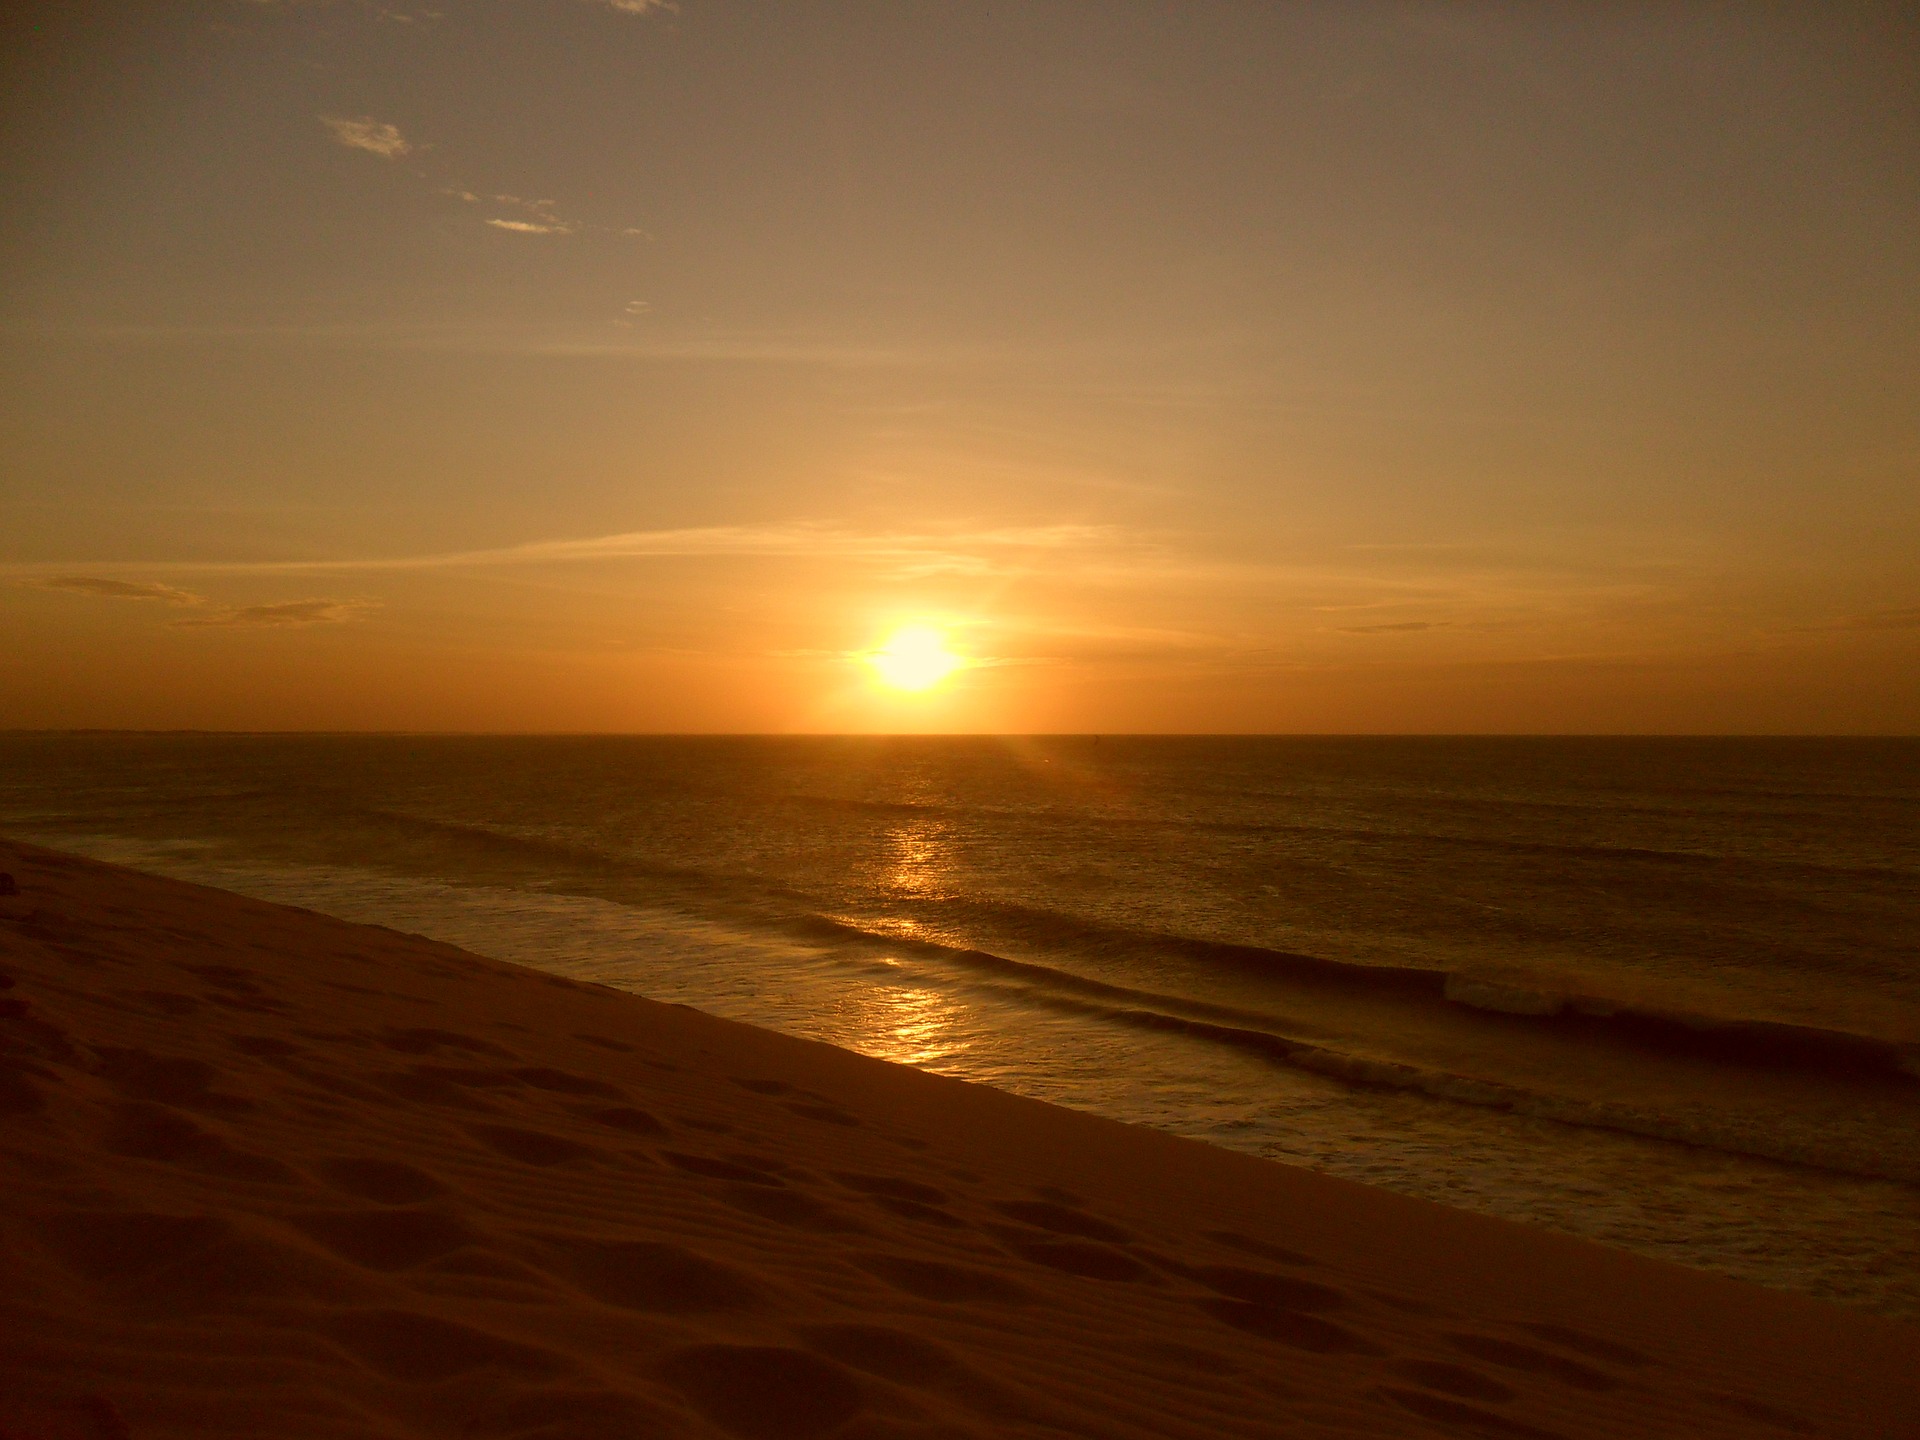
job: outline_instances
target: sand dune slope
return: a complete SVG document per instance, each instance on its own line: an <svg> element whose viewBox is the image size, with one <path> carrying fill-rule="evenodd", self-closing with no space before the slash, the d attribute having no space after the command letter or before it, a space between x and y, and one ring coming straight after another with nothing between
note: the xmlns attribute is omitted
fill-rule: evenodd
<svg viewBox="0 0 1920 1440"><path fill-rule="evenodd" d="M1920 1433L1920 1333L1887 1321L1688 1272L961 1084L400 936L22 847L0 846L24 893L0 902L0 1379L0 1435L7 1437L310 1436L611 1437L1312 1436L1888 1436Z"/></svg>

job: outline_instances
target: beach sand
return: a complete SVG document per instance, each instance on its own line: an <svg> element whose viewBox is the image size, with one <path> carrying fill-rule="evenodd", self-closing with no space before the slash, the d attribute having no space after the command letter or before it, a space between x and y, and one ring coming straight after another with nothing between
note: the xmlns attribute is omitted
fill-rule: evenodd
<svg viewBox="0 0 1920 1440"><path fill-rule="evenodd" d="M0 1437L136 1436L787 1437L1132 1436L1891 1436L1920 1433L1920 1331L1872 1316L1607 1250L471 955L426 941L16 845L0 848L23 893L0 901L0 1166Z"/></svg>

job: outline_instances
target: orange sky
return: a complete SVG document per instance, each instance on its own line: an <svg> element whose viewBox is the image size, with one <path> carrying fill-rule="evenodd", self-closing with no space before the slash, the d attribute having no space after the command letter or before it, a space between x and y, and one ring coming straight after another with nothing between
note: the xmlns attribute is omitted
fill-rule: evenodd
<svg viewBox="0 0 1920 1440"><path fill-rule="evenodd" d="M1026 4L741 5L711 0L186 0L12 7L0 80L0 726L525 730L1920 731L1920 26L1894 5ZM969 663L918 695L888 690L865 657L906 624L934 625Z"/></svg>

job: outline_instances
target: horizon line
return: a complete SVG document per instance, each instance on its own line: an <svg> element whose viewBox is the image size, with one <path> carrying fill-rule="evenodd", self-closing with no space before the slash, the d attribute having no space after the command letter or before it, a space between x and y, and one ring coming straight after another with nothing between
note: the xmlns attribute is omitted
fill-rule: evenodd
<svg viewBox="0 0 1920 1440"><path fill-rule="evenodd" d="M1254 731L878 731L666 730L525 730L339 729L168 727L21 727L0 727L0 737L109 736L173 736L319 738L573 739L1083 739L1207 739L1604 740L1920 740L1920 732L1846 731Z"/></svg>

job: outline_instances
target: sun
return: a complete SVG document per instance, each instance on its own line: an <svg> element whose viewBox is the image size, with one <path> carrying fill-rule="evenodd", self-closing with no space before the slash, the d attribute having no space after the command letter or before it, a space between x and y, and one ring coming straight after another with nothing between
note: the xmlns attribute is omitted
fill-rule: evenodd
<svg viewBox="0 0 1920 1440"><path fill-rule="evenodd" d="M895 689L912 692L926 691L968 664L966 659L949 648L946 633L929 625L910 625L897 630L878 648L862 656L883 683Z"/></svg>

